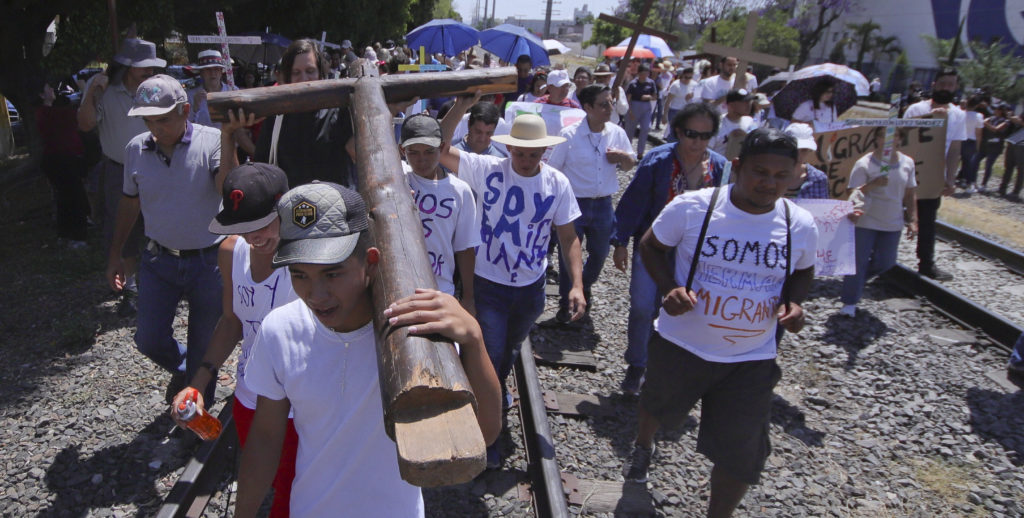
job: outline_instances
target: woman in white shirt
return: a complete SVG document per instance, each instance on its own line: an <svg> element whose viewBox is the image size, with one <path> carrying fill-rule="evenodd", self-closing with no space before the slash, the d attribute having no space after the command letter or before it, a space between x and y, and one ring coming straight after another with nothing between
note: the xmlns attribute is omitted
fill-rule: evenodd
<svg viewBox="0 0 1024 518"><path fill-rule="evenodd" d="M791 118L792 122L801 122L813 125L815 121L824 123L835 122L838 116L834 103L835 82L823 80L815 84L811 90L811 99L803 102L795 109Z"/></svg>
<svg viewBox="0 0 1024 518"><path fill-rule="evenodd" d="M906 227L908 240L917 234L917 214L915 164L914 159L898 151L907 136L906 129L897 129L893 144L893 151L887 173L882 171L885 128L879 127L872 133L876 143L876 150L858 159L851 170L848 187L854 190L850 198L856 206L850 218L855 221L855 241L856 273L844 277L841 293L841 315L853 317L867 280L893 267L896 263L901 230Z"/></svg>

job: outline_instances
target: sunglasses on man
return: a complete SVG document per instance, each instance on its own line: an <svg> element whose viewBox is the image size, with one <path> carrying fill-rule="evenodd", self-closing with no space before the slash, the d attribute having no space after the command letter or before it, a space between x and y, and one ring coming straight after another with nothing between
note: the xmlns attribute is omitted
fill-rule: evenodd
<svg viewBox="0 0 1024 518"><path fill-rule="evenodd" d="M681 131L684 137L695 140L698 139L708 141L714 136L714 132L700 132L687 128L682 128Z"/></svg>

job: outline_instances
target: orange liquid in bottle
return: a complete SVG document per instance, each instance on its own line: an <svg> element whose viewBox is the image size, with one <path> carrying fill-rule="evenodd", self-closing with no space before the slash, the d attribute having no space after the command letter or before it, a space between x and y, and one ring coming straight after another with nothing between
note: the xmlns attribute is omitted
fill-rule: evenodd
<svg viewBox="0 0 1024 518"><path fill-rule="evenodd" d="M196 407L195 402L198 395L194 389L186 396L186 398L176 409L179 418L185 425L202 439L206 441L212 440L218 437L222 430L222 424L217 418L202 410Z"/></svg>

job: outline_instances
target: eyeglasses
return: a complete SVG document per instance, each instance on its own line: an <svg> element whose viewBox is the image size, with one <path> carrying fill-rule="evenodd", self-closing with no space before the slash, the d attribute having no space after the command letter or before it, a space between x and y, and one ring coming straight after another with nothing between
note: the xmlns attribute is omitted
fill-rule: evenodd
<svg viewBox="0 0 1024 518"><path fill-rule="evenodd" d="M613 102L609 100L602 103L596 103L598 102L593 103L594 106L600 108L611 108L614 106Z"/></svg>
<svg viewBox="0 0 1024 518"><path fill-rule="evenodd" d="M681 131L683 135L687 138L696 140L697 139L708 141L714 136L714 132L700 132L687 128L682 128Z"/></svg>

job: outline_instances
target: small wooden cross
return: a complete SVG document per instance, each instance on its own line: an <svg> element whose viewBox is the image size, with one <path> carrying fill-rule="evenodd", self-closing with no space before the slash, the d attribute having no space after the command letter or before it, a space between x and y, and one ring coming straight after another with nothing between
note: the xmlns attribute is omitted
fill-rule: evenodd
<svg viewBox="0 0 1024 518"><path fill-rule="evenodd" d="M188 35L186 40L190 43L220 44L222 57L224 61L225 73L225 80L229 85L234 86L234 82L232 62L230 56L229 44L239 44L258 45L262 44L262 39L258 36L228 36L227 33L223 13L219 11L215 13L218 27L218 36L198 35Z"/></svg>
<svg viewBox="0 0 1024 518"><path fill-rule="evenodd" d="M753 46L757 30L758 15L752 11L748 16L743 42L740 48L730 47L712 42L703 43L703 52L723 56L736 57L739 61L736 72L733 77L733 88L743 88L746 84L746 70L748 63L757 63L779 68L786 68L790 61L786 58L753 51ZM742 77L742 82L738 79Z"/></svg>
<svg viewBox="0 0 1024 518"><path fill-rule="evenodd" d="M443 64L436 65L427 63L425 47L420 45L419 50L419 59L417 64L403 64L398 66L399 71L413 71L417 72L444 71L448 68Z"/></svg>
<svg viewBox="0 0 1024 518"><path fill-rule="evenodd" d="M603 21L631 29L633 32L625 54L626 58L630 58L641 33L644 33L660 37L665 40L674 42L679 39L675 36L643 25L647 18L651 9L654 0L646 0L637 22L634 22L602 13L599 15L599 19ZM612 95L617 98L617 93L623 81L626 67L621 65L617 71L615 80L612 89Z"/></svg>

